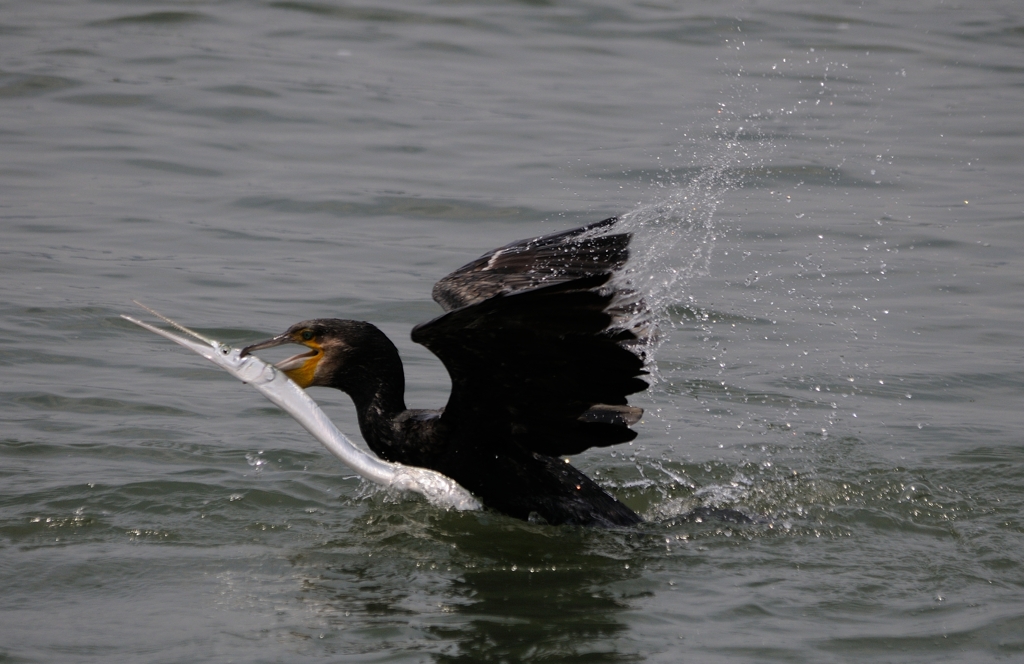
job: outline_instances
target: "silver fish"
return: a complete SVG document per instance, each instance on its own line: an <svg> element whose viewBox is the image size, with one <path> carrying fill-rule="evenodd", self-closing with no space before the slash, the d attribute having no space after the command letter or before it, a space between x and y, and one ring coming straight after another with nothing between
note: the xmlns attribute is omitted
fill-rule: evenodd
<svg viewBox="0 0 1024 664"><path fill-rule="evenodd" d="M336 427L308 394L281 371L252 354L240 358L240 350L200 335L140 303L135 303L195 340L184 337L123 314L121 317L141 327L166 338L202 356L244 383L250 385L291 416L341 461L363 478L383 486L402 491L411 491L422 494L431 504L448 509L473 510L482 508L480 502L460 485L446 476L428 469L383 461L359 449Z"/></svg>

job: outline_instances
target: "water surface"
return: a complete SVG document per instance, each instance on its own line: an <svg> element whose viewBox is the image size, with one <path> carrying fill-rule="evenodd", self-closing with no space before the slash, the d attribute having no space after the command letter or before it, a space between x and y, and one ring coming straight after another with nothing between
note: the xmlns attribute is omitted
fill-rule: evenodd
<svg viewBox="0 0 1024 664"><path fill-rule="evenodd" d="M0 661L548 661L552 662L1003 661L1024 653L1024 446L1020 438L1024 322L1023 10L1008 1L961 8L939 3L720 3L689 8L666 3L237 2L4 3L0 16L0 332L0 418ZM261 339L307 317L336 316L373 320L396 341L406 363L410 407L437 407L447 399L448 379L437 360L407 339L410 327L441 312L429 299L431 283L492 247L620 214L637 236L631 268L659 311L662 333L652 388L636 400L647 412L635 443L572 460L650 521L635 532L604 532L521 523L493 513L448 513L411 496L387 495L360 483L282 413L213 367L119 319L133 297L231 344ZM683 515L698 506L726 506L765 518L755 525L690 521ZM353 411L341 394L315 395L345 432L357 434Z"/></svg>

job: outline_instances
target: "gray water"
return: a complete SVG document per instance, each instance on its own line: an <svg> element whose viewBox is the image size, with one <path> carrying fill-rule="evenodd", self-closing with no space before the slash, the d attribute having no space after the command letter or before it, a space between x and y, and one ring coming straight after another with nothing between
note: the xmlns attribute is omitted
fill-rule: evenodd
<svg viewBox="0 0 1024 664"><path fill-rule="evenodd" d="M822 3L386 2L199 0L192 2L0 2L0 418L0 662L476 662L980 662L1024 657L1024 377L1024 8L1017 2ZM287 417L215 367L119 319L135 298L230 344L260 340L308 317L334 316L373 320L396 341L406 363L411 407L439 407L447 399L448 376L429 352L408 340L410 327L441 312L428 298L432 282L492 247L622 213L638 238L630 270L658 310L662 333L652 388L635 401L648 410L634 444L581 454L574 462L650 521L636 532L608 532L520 523L497 514L444 512L413 496L389 495L362 484ZM682 515L701 505L732 507L764 518L754 525L687 521ZM340 393L313 392L345 433L358 434L351 406Z"/></svg>

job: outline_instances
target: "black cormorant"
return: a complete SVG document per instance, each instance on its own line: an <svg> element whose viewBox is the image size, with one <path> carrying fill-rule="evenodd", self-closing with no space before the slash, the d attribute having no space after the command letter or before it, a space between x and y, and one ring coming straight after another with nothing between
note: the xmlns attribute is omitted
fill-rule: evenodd
<svg viewBox="0 0 1024 664"><path fill-rule="evenodd" d="M275 365L302 387L319 386L339 388L354 400L361 432L370 449L385 460L429 468L448 476L476 495L486 506L522 520L537 514L549 523L619 527L637 524L643 519L562 458L595 447L605 447L632 440L637 434L628 427L639 420L643 410L627 405L627 396L646 389L643 353L650 317L641 296L615 278L627 260L630 233L609 233L618 219L612 218L585 227L513 243L490 252L450 274L435 285L432 295L447 313L413 328L412 339L437 354L450 374L452 386L447 406L439 410L408 410L405 405L403 367L396 346L370 322L319 318L298 323L279 336L246 347L241 354L293 342L311 349Z"/></svg>

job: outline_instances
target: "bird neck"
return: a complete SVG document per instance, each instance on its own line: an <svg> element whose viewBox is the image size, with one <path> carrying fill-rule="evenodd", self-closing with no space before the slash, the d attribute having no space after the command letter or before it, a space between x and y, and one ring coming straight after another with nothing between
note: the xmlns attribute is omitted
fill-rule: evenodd
<svg viewBox="0 0 1024 664"><path fill-rule="evenodd" d="M376 443L390 442L394 419L407 409L404 400L404 380L397 385L380 380L374 389L367 390L359 395L352 395L357 412L361 432L369 445L374 449Z"/></svg>
<svg viewBox="0 0 1024 664"><path fill-rule="evenodd" d="M371 362L363 364L364 369L352 375L343 389L353 400L357 413L360 430L369 447L377 454L389 460L392 455L387 452L401 442L396 439L398 431L394 420L406 410L404 398L404 370L396 348L390 347L386 353L376 353Z"/></svg>

